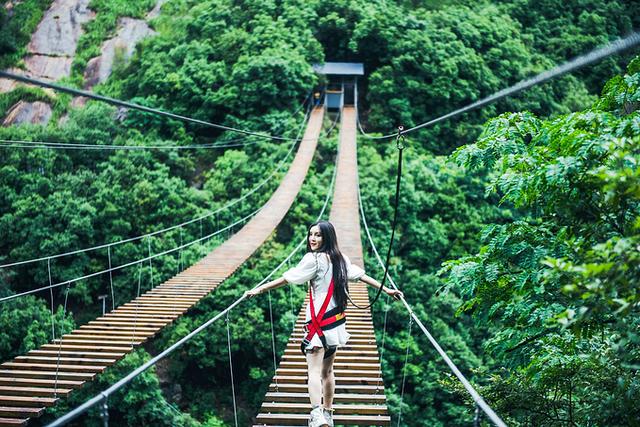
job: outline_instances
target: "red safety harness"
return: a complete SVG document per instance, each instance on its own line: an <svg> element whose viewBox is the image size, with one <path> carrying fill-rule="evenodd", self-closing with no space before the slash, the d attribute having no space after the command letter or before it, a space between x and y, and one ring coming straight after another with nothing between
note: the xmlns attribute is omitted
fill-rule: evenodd
<svg viewBox="0 0 640 427"><path fill-rule="evenodd" d="M339 308L337 307L327 312L327 308L334 292L334 282L332 278L329 287L328 292L322 305L319 312L316 315L313 299L313 295L311 285L309 288L309 295L311 320L305 324L304 329L307 334L301 344L301 350L303 354L310 343L314 335L318 334L319 337L325 350L329 349L323 331L332 329L346 322L346 316L344 312L339 311Z"/></svg>

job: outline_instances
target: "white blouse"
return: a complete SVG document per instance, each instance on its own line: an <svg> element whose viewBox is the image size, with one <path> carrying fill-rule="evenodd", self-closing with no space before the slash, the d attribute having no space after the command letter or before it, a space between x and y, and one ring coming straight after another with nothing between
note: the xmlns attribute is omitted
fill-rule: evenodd
<svg viewBox="0 0 640 427"><path fill-rule="evenodd" d="M326 253L316 252L308 252L302 259L297 266L290 269L283 274L284 279L289 283L294 284L303 284L311 280L314 303L316 314L319 312L323 302L326 297L332 277L333 267L329 257ZM346 344L349 337L344 324L325 333L328 345L333 346L333 345L340 346ZM347 278L351 281L355 281L361 278L365 273L363 269L357 266L352 264L347 256L343 254L344 259L347 267ZM317 347L322 346L317 335L315 335L308 348ZM311 321L310 306L307 303L305 321L307 322ZM328 311L336 307L335 299L332 297L327 308Z"/></svg>

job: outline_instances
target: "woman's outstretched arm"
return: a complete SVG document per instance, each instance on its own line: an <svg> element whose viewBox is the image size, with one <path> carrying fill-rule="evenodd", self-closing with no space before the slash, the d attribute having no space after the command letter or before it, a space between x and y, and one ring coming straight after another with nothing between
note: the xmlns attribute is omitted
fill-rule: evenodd
<svg viewBox="0 0 640 427"><path fill-rule="evenodd" d="M254 289L245 292L245 297L251 298L252 297L258 295L267 291L271 289L275 289L285 285L289 282L283 277L274 280L266 283Z"/></svg>
<svg viewBox="0 0 640 427"><path fill-rule="evenodd" d="M363 273L359 280L377 289L378 289L382 286L380 282L373 278ZM396 299L399 299L405 295L401 291L396 289L392 289L385 286L382 290L388 295Z"/></svg>

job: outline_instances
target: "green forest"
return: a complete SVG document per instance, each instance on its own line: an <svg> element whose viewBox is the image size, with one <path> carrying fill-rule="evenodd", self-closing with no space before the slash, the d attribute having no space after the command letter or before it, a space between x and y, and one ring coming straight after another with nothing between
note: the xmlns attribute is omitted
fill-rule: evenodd
<svg viewBox="0 0 640 427"><path fill-rule="evenodd" d="M502 419L510 426L640 426L640 57L637 50L612 57L463 116L407 135L399 220L389 271L420 319ZM634 0L436 0L392 1L336 0L168 0L151 23L156 34L141 41L130 61L119 60L108 80L91 89L97 93L215 123L294 138L305 124L303 102L320 82L311 65L325 61L363 62L366 74L359 82L359 115L364 129L373 135L392 134L400 123L408 128L454 110L640 29L640 3ZM240 139L243 146L212 149L62 150L0 147L0 264L49 256L143 235L203 216L203 220L148 238L100 250L0 269L0 298L144 258L201 238L246 216L266 202L290 164L290 142L249 137L130 110L125 114L96 100L74 109L69 95L31 87L19 87L0 96L2 118L17 100L45 100L53 106L50 124L0 127L0 140L55 141L94 145L160 146L231 145ZM225 324L219 321L109 400L109 422L119 426L221 426L234 425ZM69 331L101 315L103 294L109 309L124 303L199 260L240 227L243 223L189 247L119 271L0 303L0 361L7 361ZM44 425L84 402L206 321L259 282L294 249L322 208L333 172L337 145L337 131L322 138L303 188L275 233L233 276L157 336L30 424ZM408 333L409 316L403 306L381 298L372 309L380 343L386 311L385 347L382 363L391 422L411 426L472 426L476 405L417 327ZM266 298L255 298L232 310L230 323L239 426L252 424L273 375L269 304ZM397 152L394 142L358 138L359 175L363 207L378 250L387 247L392 218ZM118 17L141 17L154 6L152 1L90 0L97 17L86 26L65 85L83 88L83 68L115 30ZM0 7L0 68L20 67L28 43L51 0L23 0L10 13ZM276 357L282 354L304 296L303 287L286 287L273 292ZM381 279L382 274L364 235L366 272ZM102 426L97 407L71 425ZM259 191L215 215L206 215L241 197L265 179ZM401 400L403 368L407 377Z"/></svg>

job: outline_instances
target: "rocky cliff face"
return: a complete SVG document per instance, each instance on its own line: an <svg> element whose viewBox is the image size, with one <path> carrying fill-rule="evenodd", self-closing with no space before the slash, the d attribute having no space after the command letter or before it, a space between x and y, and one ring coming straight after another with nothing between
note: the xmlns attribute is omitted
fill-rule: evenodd
<svg viewBox="0 0 640 427"><path fill-rule="evenodd" d="M93 58L89 61L84 75L86 88L90 88L97 84L105 81L112 72L116 55L120 54L124 60L129 59L133 54L137 43L144 38L155 33L144 20L127 18L120 18L118 24L118 31L116 37L106 41L102 46L100 56Z"/></svg>
<svg viewBox="0 0 640 427"><path fill-rule="evenodd" d="M71 67L79 39L82 34L82 25L94 18L96 14L88 8L90 0L55 0L38 26L27 48L28 54L24 61L27 75L41 79L55 81L70 75ZM121 18L118 22L117 36L103 43L100 56L89 60L84 74L86 90L105 81L112 72L116 57L121 53L124 60L130 58L138 42L145 37L154 34L144 19ZM13 106L2 123L3 126L27 122L46 124L51 117L50 110L48 116L40 103L35 108L32 103L19 103ZM15 88L16 84L13 80L0 79L0 92L8 92ZM147 15L147 20L157 16L165 0L158 0L152 11ZM75 107L84 105L85 99L76 97L71 105ZM12 72L23 73L23 70L11 69ZM9 2L12 6L14 2Z"/></svg>
<svg viewBox="0 0 640 427"><path fill-rule="evenodd" d="M10 109L2 123L3 126L22 123L45 124L50 120L52 113L52 109L47 103L39 101L31 102L20 101Z"/></svg>

